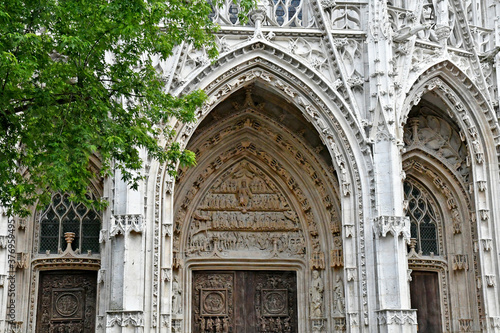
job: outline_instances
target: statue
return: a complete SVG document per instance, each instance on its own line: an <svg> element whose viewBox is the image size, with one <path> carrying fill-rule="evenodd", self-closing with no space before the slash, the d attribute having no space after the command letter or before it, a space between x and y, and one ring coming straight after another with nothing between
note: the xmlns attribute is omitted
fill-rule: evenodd
<svg viewBox="0 0 500 333"><path fill-rule="evenodd" d="M334 289L334 310L335 314L339 314L343 315L345 313L344 292L344 284L339 274L336 279L336 283Z"/></svg>
<svg viewBox="0 0 500 333"><path fill-rule="evenodd" d="M310 289L310 314L312 318L321 318L323 314L322 311L323 296L324 286L323 281L319 275L319 273L316 269L312 273L312 281Z"/></svg>
<svg viewBox="0 0 500 333"><path fill-rule="evenodd" d="M180 313L180 309L181 293L177 279L174 279L172 283L172 314L175 314Z"/></svg>

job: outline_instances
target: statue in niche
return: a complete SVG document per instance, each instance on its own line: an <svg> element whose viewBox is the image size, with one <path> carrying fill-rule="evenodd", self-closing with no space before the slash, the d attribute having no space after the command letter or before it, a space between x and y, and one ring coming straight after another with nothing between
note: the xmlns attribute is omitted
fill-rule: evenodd
<svg viewBox="0 0 500 333"><path fill-rule="evenodd" d="M336 283L334 289L334 314L337 315L344 315L345 311L345 305L344 288L344 284L339 274L336 279Z"/></svg>
<svg viewBox="0 0 500 333"><path fill-rule="evenodd" d="M180 304L181 300L181 291L177 279L175 278L172 283L172 314L177 314L181 312Z"/></svg>
<svg viewBox="0 0 500 333"><path fill-rule="evenodd" d="M310 289L310 310L311 318L321 318L323 314L322 309L323 298L324 286L323 281L319 274L317 270L312 271L312 281Z"/></svg>

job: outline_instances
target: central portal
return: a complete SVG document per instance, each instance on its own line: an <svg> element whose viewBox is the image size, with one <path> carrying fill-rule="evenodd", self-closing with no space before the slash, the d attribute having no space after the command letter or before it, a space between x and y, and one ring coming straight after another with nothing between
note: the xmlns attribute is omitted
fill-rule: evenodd
<svg viewBox="0 0 500 333"><path fill-rule="evenodd" d="M297 281L296 272L284 271L194 271L193 276L193 323L194 333L297 333Z"/></svg>

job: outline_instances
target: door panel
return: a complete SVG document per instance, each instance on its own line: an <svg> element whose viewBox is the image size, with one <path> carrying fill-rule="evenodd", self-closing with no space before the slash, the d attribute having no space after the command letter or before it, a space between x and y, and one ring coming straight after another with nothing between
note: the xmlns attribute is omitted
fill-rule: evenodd
<svg viewBox="0 0 500 333"><path fill-rule="evenodd" d="M411 301L411 306L413 309L417 309L418 332L442 332L441 312L440 301L440 293L439 288L438 273L434 272L412 271L412 280L410 285Z"/></svg>
<svg viewBox="0 0 500 333"><path fill-rule="evenodd" d="M41 272L38 295L37 319L36 326L36 332L40 333L61 332L67 332L71 333L76 332L88 333L95 332L96 302L96 272L80 271L59 271L55 272Z"/></svg>
<svg viewBox="0 0 500 333"><path fill-rule="evenodd" d="M193 275L193 309L192 324L195 333L297 333L297 289L295 272L273 271L195 271Z"/></svg>

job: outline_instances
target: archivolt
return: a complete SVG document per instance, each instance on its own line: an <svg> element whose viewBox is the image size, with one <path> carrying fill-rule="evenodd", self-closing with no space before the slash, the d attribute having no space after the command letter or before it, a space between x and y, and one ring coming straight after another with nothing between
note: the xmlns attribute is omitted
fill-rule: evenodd
<svg viewBox="0 0 500 333"><path fill-rule="evenodd" d="M368 320L368 296L366 278L366 268L364 211L369 209L362 195L363 188L373 199L373 167L369 154L370 150L362 130L345 103L331 87L306 66L295 59L262 43L249 45L245 50L237 50L238 54L228 54L223 62L207 68L185 86L183 92L199 87L204 88L208 96L208 103L198 112L196 125L177 123L173 128L179 133L176 139L185 148L195 129L210 111L233 92L256 81L262 82L276 93L295 105L316 128L320 137L329 150L335 169L346 189L343 202L351 207L352 215L342 222L350 224L355 221L358 243L354 245L359 250L359 277L362 299L363 322ZM160 213L164 191L171 193L173 189L173 182L164 172L165 166L152 167L156 171L154 232L155 236L160 234ZM276 58L289 60L289 65L298 69L300 74L321 89L319 96L312 87L291 72L265 59L270 56ZM245 56L208 84L202 84L201 80L209 81L208 73L215 77L214 70L220 67L223 63L253 50L257 56L250 58ZM154 252L155 259L160 248L155 245ZM363 183L361 174L369 175ZM163 230L169 230L167 225ZM342 115L335 112L339 110Z"/></svg>
<svg viewBox="0 0 500 333"><path fill-rule="evenodd" d="M472 148L476 162L480 165L484 160L484 145L488 146L491 141L496 147L497 160L500 162L500 128L497 120L487 100L477 88L473 82L452 63L449 61L444 61L431 67L419 77L408 94L403 105L400 117L400 124L404 125L413 106L417 106L423 95L428 92L433 91L438 94L449 107L448 112L451 118L455 118L467 137L468 146ZM455 89L448 83L458 81L464 89L460 89L454 84ZM491 137L482 129L490 128ZM471 102L460 96L469 96ZM480 110L485 116L471 110ZM456 90L460 90L460 94L457 94Z"/></svg>
<svg viewBox="0 0 500 333"><path fill-rule="evenodd" d="M316 158L306 145L293 143L300 140L290 133L286 129L265 116L246 111L238 113L207 130L211 135L203 137L204 141L195 142L197 157L206 168L200 172L196 178L194 192L189 191L184 195L180 193L183 200L193 200L196 195L197 189L201 189L203 184L212 174L220 172L218 168L240 156L250 156L266 165L280 177L282 182L297 198L308 224L303 230L309 230L312 237L314 248L319 249L319 244L315 244L318 233L318 228L315 221L329 220L330 225L318 227L324 233L329 229L339 231L339 217L340 203L336 200L339 196L339 185L329 170ZM319 200L310 200L304 190L300 187L298 182L282 163L277 155L289 156L285 160L293 161L308 173L322 201L321 205L329 210L331 216L312 216L311 206ZM265 144L260 138L267 138L269 142L280 147L281 153L276 152L272 153L259 148ZM189 170L181 170L178 180L179 183L185 183L184 179ZM183 216L176 214L181 219L176 221L175 231L181 231ZM208 165L207 156L210 160L215 150L220 154ZM239 134L242 130L247 133L244 138ZM259 144L248 140L253 137ZM184 193L188 189L178 189ZM219 146L219 145L223 145L223 151ZM338 193L331 192L333 190Z"/></svg>

